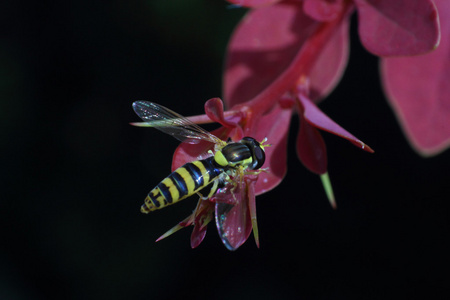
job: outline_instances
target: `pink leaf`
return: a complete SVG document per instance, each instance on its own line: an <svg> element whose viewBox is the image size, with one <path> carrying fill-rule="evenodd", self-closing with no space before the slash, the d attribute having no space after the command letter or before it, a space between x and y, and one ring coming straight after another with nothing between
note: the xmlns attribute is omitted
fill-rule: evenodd
<svg viewBox="0 0 450 300"><path fill-rule="evenodd" d="M330 21L338 17L338 15L342 12L343 8L343 0L304 0L303 8L306 14L312 18L318 21Z"/></svg>
<svg viewBox="0 0 450 300"><path fill-rule="evenodd" d="M265 148L266 160L262 168L269 168L268 172L261 172L255 186L255 192L257 196L268 191L276 187L281 182L285 175L287 170L287 142L288 132L291 116L291 109L284 109L278 106L268 114L261 117L257 130L253 135L254 138L261 142L266 136L268 140L268 143L273 146Z"/></svg>
<svg viewBox="0 0 450 300"><path fill-rule="evenodd" d="M254 187L255 187L253 183L249 180L247 182L248 191L249 205L249 210L252 226L255 242L258 248L259 248L260 245L259 240L259 232L257 223L256 202L255 192Z"/></svg>
<svg viewBox="0 0 450 300"><path fill-rule="evenodd" d="M179 230L191 225L194 220L194 219L193 215L191 215L189 216L178 224L176 225L166 232L155 241L158 242L166 238Z"/></svg>
<svg viewBox="0 0 450 300"><path fill-rule="evenodd" d="M191 248L195 248L198 247L203 240L206 235L207 229L206 225L205 227L203 227L195 226L193 230L191 235L191 239L190 244L191 244Z"/></svg>
<svg viewBox="0 0 450 300"><path fill-rule="evenodd" d="M236 5L246 7L260 7L270 5L277 2L282 1L280 0L226 0L229 2Z"/></svg>
<svg viewBox="0 0 450 300"><path fill-rule="evenodd" d="M214 204L213 202L200 199L197 207L195 213L195 220L194 227L193 231L191 235L191 248L196 248L203 240L206 234L207 228L208 223L213 219L214 208Z"/></svg>
<svg viewBox="0 0 450 300"><path fill-rule="evenodd" d="M322 174L326 173L327 169L327 161L326 146L321 135L317 129L306 121L301 115L300 117L300 129L298 134L296 147L298 156L303 165L308 168L312 172L318 174Z"/></svg>
<svg viewBox="0 0 450 300"><path fill-rule="evenodd" d="M265 89L289 67L305 41L317 28L319 23L304 15L301 5L297 2L282 2L268 7L251 10L244 18L235 30L228 46L227 57L225 66L226 70L224 76L224 99L228 107L248 101L260 93Z"/></svg>
<svg viewBox="0 0 450 300"><path fill-rule="evenodd" d="M338 29L330 38L319 55L310 72L309 76L310 88L309 86L310 94L310 98L316 102L326 97L336 86L343 75L344 72L347 65L349 53L349 19L347 18L339 25Z"/></svg>
<svg viewBox="0 0 450 300"><path fill-rule="evenodd" d="M339 136L348 140L353 144L362 149L369 152L374 152L370 147L354 136L348 132L336 123L320 110L313 102L303 95L300 92L297 96L304 110L303 117L311 124L318 128L329 132Z"/></svg>
<svg viewBox="0 0 450 300"><path fill-rule="evenodd" d="M357 6L359 25L359 33L361 41L367 50L378 56L416 55L427 52L435 48L439 42L439 31L438 16L436 8L431 0L354 0Z"/></svg>
<svg viewBox="0 0 450 300"><path fill-rule="evenodd" d="M402 127L415 150L424 156L435 155L447 148L450 144L450 31L450 0L435 0L441 19L442 40L438 48L434 51L425 55L412 57L390 58L383 59L381 63L381 69L384 88L390 103L396 114Z"/></svg>
<svg viewBox="0 0 450 300"><path fill-rule="evenodd" d="M216 197L223 199L217 200L216 207L216 224L219 235L224 245L230 250L235 250L241 246L248 238L252 230L252 223L249 210L249 200L246 185L246 181L244 181L242 185L238 185L235 187L235 191L231 192L231 187L226 190L225 194L217 194Z"/></svg>
<svg viewBox="0 0 450 300"><path fill-rule="evenodd" d="M221 124L226 127L232 128L236 126L239 120L226 120L224 116L224 109L222 100L219 98L213 98L208 100L205 104L205 111L209 118L213 121Z"/></svg>

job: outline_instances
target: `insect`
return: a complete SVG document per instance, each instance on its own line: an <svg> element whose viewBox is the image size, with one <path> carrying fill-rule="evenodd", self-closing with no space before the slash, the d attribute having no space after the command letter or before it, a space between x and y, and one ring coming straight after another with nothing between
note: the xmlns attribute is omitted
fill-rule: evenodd
<svg viewBox="0 0 450 300"><path fill-rule="evenodd" d="M197 193L203 199L208 199L215 195L219 189L223 188L232 194L235 200L240 198L233 195L234 191L240 191L245 190L240 186L244 182L243 178L245 174L252 174L260 172L265 160L265 153L264 148L270 145L264 145L265 139L260 143L251 137L245 137L238 142L224 141L203 129L188 119L169 109L157 104L146 101L137 101L133 103L133 108L137 115L146 123L142 126L153 127L166 133L183 142L194 143L201 141L206 141L214 144L214 151L208 151L212 155L205 159L189 162L180 167L164 179L154 188L150 191L145 199L145 203L141 207L141 212L146 213L167 207Z"/></svg>

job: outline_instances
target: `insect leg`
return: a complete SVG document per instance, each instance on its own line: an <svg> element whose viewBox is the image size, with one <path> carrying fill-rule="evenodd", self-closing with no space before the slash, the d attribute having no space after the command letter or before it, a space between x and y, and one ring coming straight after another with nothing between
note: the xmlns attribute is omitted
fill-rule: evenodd
<svg viewBox="0 0 450 300"><path fill-rule="evenodd" d="M207 200L211 198L217 191L219 189L223 187L224 187L225 183L221 176L219 176L219 177L204 188L201 190L197 192L197 193L202 200Z"/></svg>

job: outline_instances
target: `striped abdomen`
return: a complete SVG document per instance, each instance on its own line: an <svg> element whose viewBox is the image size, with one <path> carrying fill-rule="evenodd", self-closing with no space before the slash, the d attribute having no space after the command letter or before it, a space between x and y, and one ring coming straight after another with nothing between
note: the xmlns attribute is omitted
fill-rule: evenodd
<svg viewBox="0 0 450 300"><path fill-rule="evenodd" d="M192 162L186 164L176 170L162 181L151 191L149 193L145 200L145 204L142 205L141 212L146 213L156 210L175 203L188 197L193 195L207 186L217 178L224 170L215 163L214 162L214 156L206 159Z"/></svg>

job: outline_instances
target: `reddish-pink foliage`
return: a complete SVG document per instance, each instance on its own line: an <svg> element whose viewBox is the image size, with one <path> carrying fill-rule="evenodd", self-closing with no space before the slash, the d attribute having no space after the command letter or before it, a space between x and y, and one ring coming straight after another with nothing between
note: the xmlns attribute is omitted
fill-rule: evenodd
<svg viewBox="0 0 450 300"><path fill-rule="evenodd" d="M300 76L306 76L309 81L307 98L317 101L327 96L339 81L346 66L348 54L348 33L349 13L354 9L358 11L359 33L361 41L368 51L380 56L395 56L418 55L431 51L437 47L440 35L437 8L432 0L401 0L397 1L385 0L356 0L352 1L334 0L286 0L284 1L229 1L253 8L236 28L228 47L226 66L224 77L224 98L229 108L239 103L263 103L262 98L279 99L283 93L293 87ZM435 154L449 145L448 120L445 109L450 98L446 89L438 86L441 77L444 81L448 57L447 42L449 35L444 27L447 26L446 18L440 22L443 29L441 50L422 57L424 67L419 67L419 56L386 59L383 69L384 81L387 94L409 138L418 151L425 154ZM419 100L413 101L422 109L412 109L410 94L421 95L416 91L422 85L422 93L428 93L427 102ZM449 14L446 0L436 0L441 16ZM441 67L436 69L426 63L429 58ZM430 118L430 111L434 111L436 118ZM388 63L396 66L389 69ZM430 86L434 87L435 91L431 92ZM412 79L415 73L418 80Z"/></svg>
<svg viewBox="0 0 450 300"><path fill-rule="evenodd" d="M432 1L428 0L418 0L414 1L408 0L354 0L357 7L358 15L358 22L360 39L367 50L378 56L388 56L411 55L423 54L435 48L439 40L438 19L436 8Z"/></svg>
<svg viewBox="0 0 450 300"><path fill-rule="evenodd" d="M381 62L381 70L384 88L387 96L409 140L416 151L425 156L434 155L446 149L450 144L450 86L449 82L450 74L450 0L435 0L440 15L441 35L441 41L439 46L436 50L424 55L404 57L383 58Z"/></svg>
<svg viewBox="0 0 450 300"><path fill-rule="evenodd" d="M266 170L258 174L241 176L236 195L228 186L207 201L201 200L193 214L171 230L169 235L182 227L195 225L190 244L195 247L204 239L207 225L215 214L217 228L223 242L228 249L233 250L243 244L253 230L257 245L259 245L256 217L255 196L268 191L278 185L286 174L286 149L290 117L295 109L300 119L300 128L297 139L297 154L304 165L312 172L322 174L327 172L327 150L319 130L324 130L348 140L359 148L369 152L373 150L340 126L318 108L316 104L333 90L344 72L348 60L349 46L348 28L350 15L356 9L358 13L360 39L368 51L380 56L418 55L433 50L439 42L439 27L436 7L432 0L352 0L227 0L233 4L252 8L237 27L228 45L224 77L224 98L230 114L226 116L221 100L214 97L205 103L205 112L209 119L223 126L212 133L223 140L239 141L243 136L250 136L262 141L265 137L272 146L266 149ZM450 133L449 119L450 109L450 88L444 82L450 74L450 22L442 20L442 45L436 52L420 56L384 59L382 65L384 85L393 106L413 143L420 151L429 154L448 146ZM195 144L182 144L174 154L172 169L177 168L188 161L206 157L213 146L205 141ZM445 0L435 0L442 15L450 15L450 4Z"/></svg>

